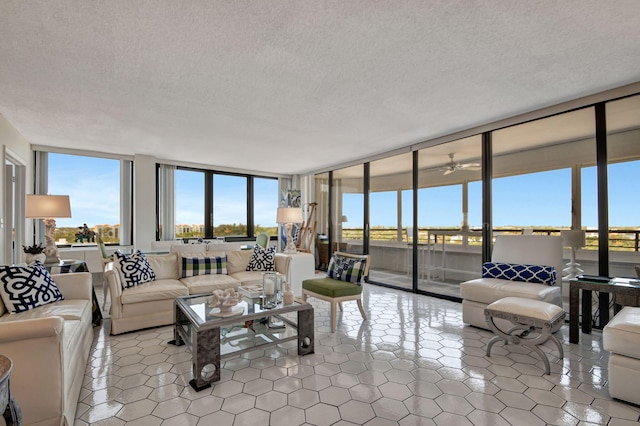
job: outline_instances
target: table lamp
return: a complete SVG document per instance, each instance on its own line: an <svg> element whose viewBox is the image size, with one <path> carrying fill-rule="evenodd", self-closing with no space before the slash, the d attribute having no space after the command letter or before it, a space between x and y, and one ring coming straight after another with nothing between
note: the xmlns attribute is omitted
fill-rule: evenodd
<svg viewBox="0 0 640 426"><path fill-rule="evenodd" d="M571 247L571 256L566 268L562 271L567 275L563 276L563 280L568 280L575 279L576 275L580 274L584 272L580 267L580 264L576 262L576 249L585 246L585 230L569 230L561 231L561 235L563 239L563 247Z"/></svg>
<svg viewBox="0 0 640 426"><path fill-rule="evenodd" d="M44 219L45 223L45 232L46 246L45 244L46 263L60 262L55 243L54 235L56 228L55 218L71 218L70 200L68 195L43 195L27 194L26 199L26 218L39 219Z"/></svg>
<svg viewBox="0 0 640 426"><path fill-rule="evenodd" d="M284 224L286 229L286 239L287 243L285 248L284 253L289 254L293 254L297 252L292 236L292 229L293 223L302 223L303 219L302 215L302 211L300 208L292 207L282 207L277 209L277 218L276 222L279 224Z"/></svg>

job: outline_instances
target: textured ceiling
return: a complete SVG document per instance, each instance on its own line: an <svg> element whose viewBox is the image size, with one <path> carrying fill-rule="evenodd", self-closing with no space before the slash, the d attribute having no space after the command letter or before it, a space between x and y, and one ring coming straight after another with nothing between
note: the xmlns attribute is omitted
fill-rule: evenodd
<svg viewBox="0 0 640 426"><path fill-rule="evenodd" d="M115 0L104 2L80 0L0 1L0 113L33 144L124 154L146 154L170 160L286 174L301 173L383 152L539 108L630 83L640 81L640 1L558 0L407 1L209 0Z"/></svg>

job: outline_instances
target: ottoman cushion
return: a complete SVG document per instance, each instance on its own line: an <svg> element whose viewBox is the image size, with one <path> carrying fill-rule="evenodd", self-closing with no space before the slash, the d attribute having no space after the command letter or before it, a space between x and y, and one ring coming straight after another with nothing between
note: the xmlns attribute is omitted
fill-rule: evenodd
<svg viewBox="0 0 640 426"><path fill-rule="evenodd" d="M603 348L608 351L634 358L640 358L640 307L625 307L603 328Z"/></svg>
<svg viewBox="0 0 640 426"><path fill-rule="evenodd" d="M546 321L550 321L563 312L563 309L556 305L537 300L515 297L505 297L488 305L486 309L502 312L523 317L528 317Z"/></svg>

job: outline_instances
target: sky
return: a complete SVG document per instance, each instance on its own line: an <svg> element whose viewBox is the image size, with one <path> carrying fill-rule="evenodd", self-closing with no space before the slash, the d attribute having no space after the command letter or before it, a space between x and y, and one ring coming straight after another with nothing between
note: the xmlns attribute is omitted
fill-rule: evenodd
<svg viewBox="0 0 640 426"><path fill-rule="evenodd" d="M49 193L55 195L70 195L72 219L56 219L58 227L80 227L86 222L89 226L119 223L120 161L116 160L49 153ZM570 184L570 169L552 171L494 179L493 184L493 215L494 227L507 226L542 226L567 227L571 225ZM640 197L636 196L637 179L640 174L640 161L610 164L608 171L609 191L609 221L611 227L640 227ZM419 190L419 227L459 227L462 223L462 189L460 185ZM245 180L236 176L216 175L214 179L214 225L225 223L237 223L239 218L246 216L245 196L246 192ZM176 223L203 224L204 199L204 178L202 173L179 171L176 177ZM275 226L275 216L279 201L276 179L255 179L255 222L263 226ZM371 194L371 226L395 227L397 219L396 191ZM597 196L595 167L589 167L582 170L582 226L597 228ZM362 194L344 194L343 213L348 219L344 227L363 227ZM470 182L469 187L469 226L481 227L481 182ZM411 191L403 191L402 227L411 226Z"/></svg>

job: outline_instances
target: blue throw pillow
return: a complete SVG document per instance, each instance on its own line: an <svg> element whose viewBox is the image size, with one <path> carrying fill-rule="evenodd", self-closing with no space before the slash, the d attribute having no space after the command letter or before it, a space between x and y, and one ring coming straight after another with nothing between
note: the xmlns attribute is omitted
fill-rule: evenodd
<svg viewBox="0 0 640 426"><path fill-rule="evenodd" d="M496 262L485 262L482 268L482 278L491 278L504 279L513 281L537 283L552 286L556 284L556 269L552 266L504 263Z"/></svg>

